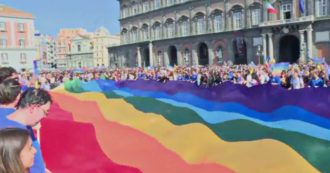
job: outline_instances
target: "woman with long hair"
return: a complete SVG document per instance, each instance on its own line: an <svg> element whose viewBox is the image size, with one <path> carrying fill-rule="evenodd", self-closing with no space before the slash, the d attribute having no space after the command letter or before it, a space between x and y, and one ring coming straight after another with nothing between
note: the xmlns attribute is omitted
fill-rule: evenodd
<svg viewBox="0 0 330 173"><path fill-rule="evenodd" d="M34 161L34 156L37 150L32 146L32 142L28 131L23 129L15 128L6 128L0 130L0 173L30 173L29 168L33 165Z"/></svg>

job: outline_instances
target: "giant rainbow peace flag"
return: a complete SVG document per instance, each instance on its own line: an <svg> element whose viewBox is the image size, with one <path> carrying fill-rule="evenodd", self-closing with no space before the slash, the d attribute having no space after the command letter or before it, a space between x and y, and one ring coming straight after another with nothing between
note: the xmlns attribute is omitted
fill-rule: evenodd
<svg viewBox="0 0 330 173"><path fill-rule="evenodd" d="M55 173L59 172L80 173L89 172L112 173L209 173L232 172L249 173L297 173L330 172L330 90L326 88L293 90L289 91L276 86L265 85L249 88L239 85L228 83L212 88L200 88L191 83L170 81L164 84L154 81L122 81L118 82L102 80L83 82L74 80L66 82L64 86L54 89L51 94L54 101L49 116L42 121L41 134L41 145L47 168Z"/></svg>

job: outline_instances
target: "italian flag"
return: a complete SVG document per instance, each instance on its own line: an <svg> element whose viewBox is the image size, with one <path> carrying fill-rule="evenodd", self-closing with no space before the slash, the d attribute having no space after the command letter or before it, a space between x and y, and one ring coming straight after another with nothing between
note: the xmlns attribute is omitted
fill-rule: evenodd
<svg viewBox="0 0 330 173"><path fill-rule="evenodd" d="M268 13L277 13L277 10L273 7L269 1L270 0L266 0L266 5Z"/></svg>

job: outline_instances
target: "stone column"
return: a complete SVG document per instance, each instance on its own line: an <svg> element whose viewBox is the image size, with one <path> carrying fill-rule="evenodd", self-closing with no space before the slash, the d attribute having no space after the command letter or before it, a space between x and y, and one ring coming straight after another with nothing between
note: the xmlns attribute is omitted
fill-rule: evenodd
<svg viewBox="0 0 330 173"><path fill-rule="evenodd" d="M137 47L137 57L138 67L142 67L142 61L141 54L140 47Z"/></svg>
<svg viewBox="0 0 330 173"><path fill-rule="evenodd" d="M205 29L204 27L205 31L204 33L209 33L209 4L208 2L205 6L205 12L206 10L205 19Z"/></svg>
<svg viewBox="0 0 330 173"><path fill-rule="evenodd" d="M210 47L208 48L209 60L209 65L213 65L214 63L214 57L215 59L213 49L214 48Z"/></svg>
<svg viewBox="0 0 330 173"><path fill-rule="evenodd" d="M181 50L177 48L177 65L183 65L182 61L182 57Z"/></svg>
<svg viewBox="0 0 330 173"><path fill-rule="evenodd" d="M307 29L307 54L308 58L312 58L313 55L312 48L313 37L312 32L313 30L311 25L309 25Z"/></svg>
<svg viewBox="0 0 330 173"><path fill-rule="evenodd" d="M304 34L305 30L299 30L300 36L300 51L299 64L304 64L306 62L305 49L305 41Z"/></svg>
<svg viewBox="0 0 330 173"><path fill-rule="evenodd" d="M197 50L193 48L192 51L192 65L195 66L193 65L198 65L199 63L198 64L198 59Z"/></svg>
<svg viewBox="0 0 330 173"><path fill-rule="evenodd" d="M268 33L268 37L269 49L269 56L270 58L274 58L275 59L274 55L273 51L274 52L273 44L273 40L272 36L273 34L272 33Z"/></svg>
<svg viewBox="0 0 330 173"><path fill-rule="evenodd" d="M153 61L153 47L152 42L149 42L149 58L150 66L154 66Z"/></svg>
<svg viewBox="0 0 330 173"><path fill-rule="evenodd" d="M266 34L261 34L263 38L263 50L262 55L266 57L267 57L267 45Z"/></svg>
<svg viewBox="0 0 330 173"><path fill-rule="evenodd" d="M163 64L166 68L169 64L169 57L168 52L164 46L163 53L164 51L164 64Z"/></svg>

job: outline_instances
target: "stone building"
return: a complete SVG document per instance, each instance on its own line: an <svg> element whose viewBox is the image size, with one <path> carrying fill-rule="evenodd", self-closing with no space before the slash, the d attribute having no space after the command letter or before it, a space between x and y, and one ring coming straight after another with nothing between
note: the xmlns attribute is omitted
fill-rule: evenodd
<svg viewBox="0 0 330 173"><path fill-rule="evenodd" d="M85 29L81 28L77 28L75 29L61 29L57 36L56 43L56 52L55 61L56 67L63 70L67 68L67 61L68 55L71 51L71 39L80 35L84 35L88 33L87 32Z"/></svg>
<svg viewBox="0 0 330 173"><path fill-rule="evenodd" d="M330 37L330 0L304 0L304 13L299 9L299 0L270 0L271 4L278 10L277 14L267 13L266 1L262 0L119 0L121 11L120 23L121 27L121 42L120 46L109 47L110 66L163 66L176 64L181 65L201 65L221 63L225 61L230 61L236 64L243 64L251 62L258 63L262 62L262 56L273 57L278 61L303 63L310 57L325 57L329 63Z"/></svg>
<svg viewBox="0 0 330 173"><path fill-rule="evenodd" d="M82 68L91 69L94 67L93 62L93 45L90 39L90 35L80 35L75 37L70 40L70 51L67 55L67 68L70 69L80 69Z"/></svg>
<svg viewBox="0 0 330 173"><path fill-rule="evenodd" d="M94 67L103 67L101 66L108 67L109 65L109 57L107 47L110 46L119 45L120 43L120 37L115 35L110 35L109 31L105 28L104 27L100 27L93 33L91 33L91 41L93 45L93 51Z"/></svg>

